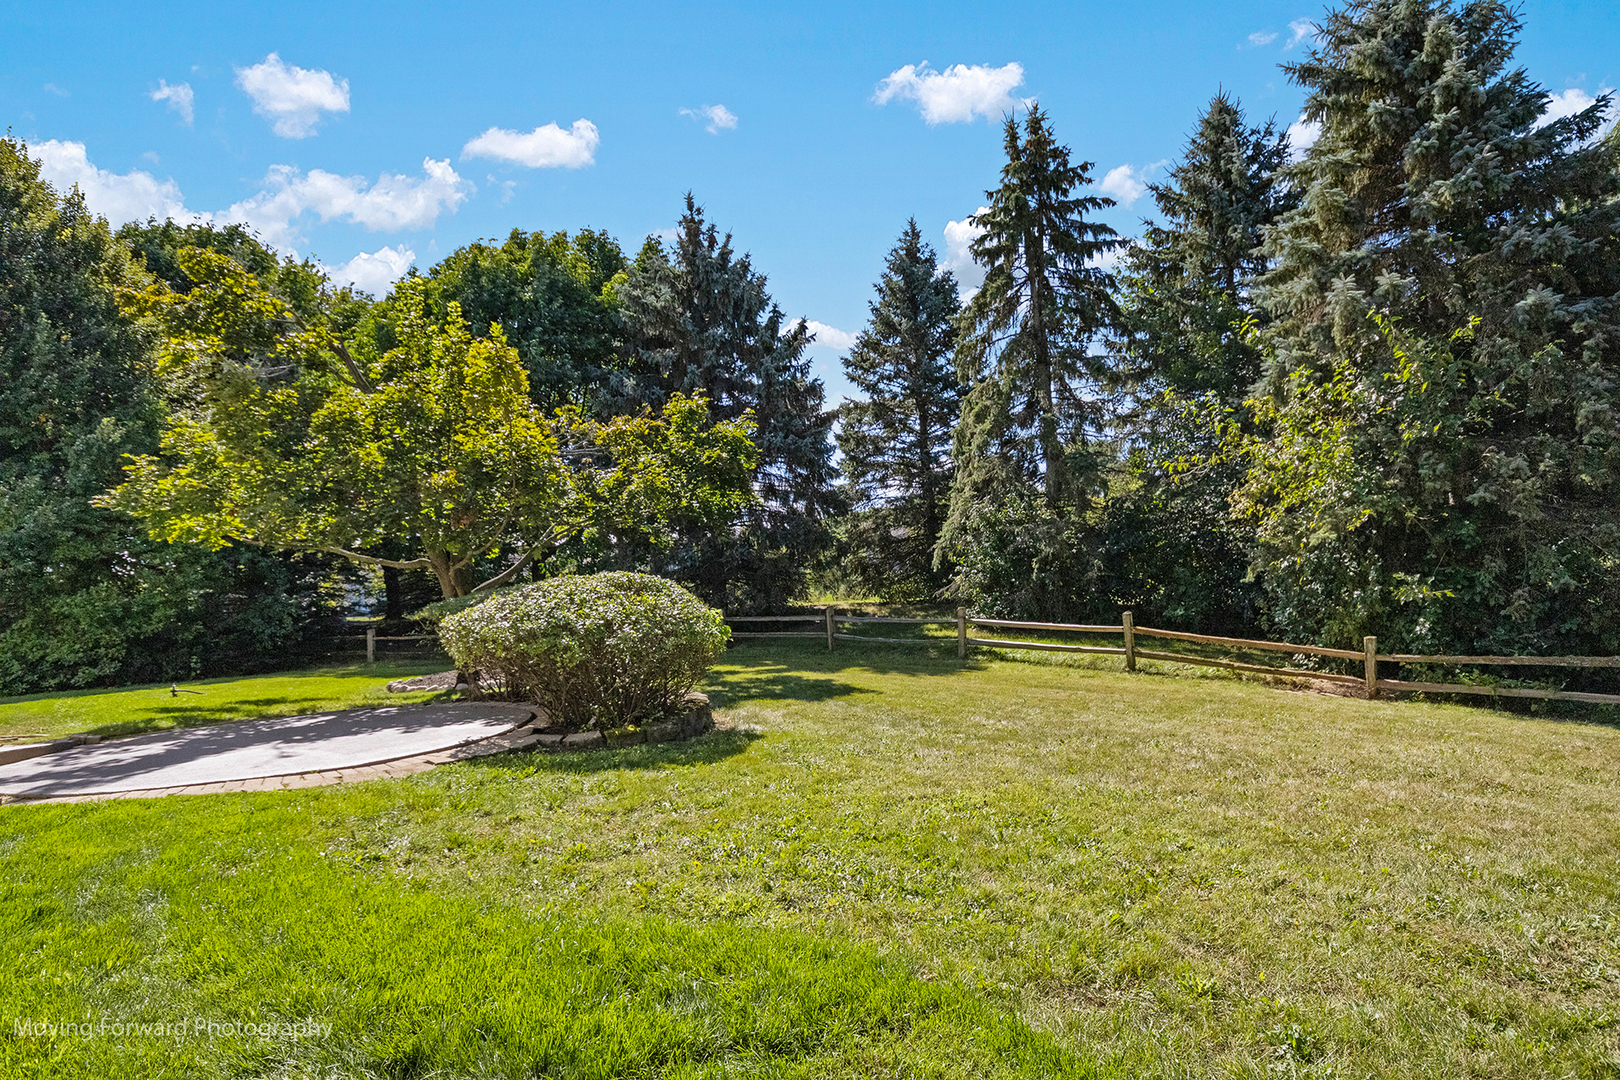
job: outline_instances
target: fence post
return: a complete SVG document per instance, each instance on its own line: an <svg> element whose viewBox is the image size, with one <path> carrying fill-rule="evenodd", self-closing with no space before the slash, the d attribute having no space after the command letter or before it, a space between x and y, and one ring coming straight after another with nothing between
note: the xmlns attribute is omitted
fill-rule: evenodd
<svg viewBox="0 0 1620 1080"><path fill-rule="evenodd" d="M1363 641L1364 649L1364 667L1366 694L1367 699L1375 699L1378 695L1377 680L1377 636L1365 636Z"/></svg>
<svg viewBox="0 0 1620 1080"><path fill-rule="evenodd" d="M832 652L835 648L835 631L836 619L834 607L830 604L825 610L827 649Z"/></svg>
<svg viewBox="0 0 1620 1080"><path fill-rule="evenodd" d="M1122 621L1126 670L1130 672L1135 672L1136 666L1133 613L1125 610L1122 614Z"/></svg>
<svg viewBox="0 0 1620 1080"><path fill-rule="evenodd" d="M956 609L957 631L957 653L959 660L965 660L967 653L967 636L965 608L960 606Z"/></svg>
<svg viewBox="0 0 1620 1080"><path fill-rule="evenodd" d="M366 631L366 641L367 663L375 663L375 628L368 627Z"/></svg>

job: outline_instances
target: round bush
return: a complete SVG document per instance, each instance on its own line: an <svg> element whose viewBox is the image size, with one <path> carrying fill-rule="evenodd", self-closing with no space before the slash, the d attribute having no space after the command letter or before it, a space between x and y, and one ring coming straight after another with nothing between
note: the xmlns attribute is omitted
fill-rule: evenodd
<svg viewBox="0 0 1620 1080"><path fill-rule="evenodd" d="M672 581L644 574L614 572L585 576L562 576L504 591L479 604L442 618L438 633L445 648L460 669L500 675L515 696L546 708L555 725L575 730L649 722L680 710L684 694L693 689L723 652L731 633L718 612Z"/></svg>

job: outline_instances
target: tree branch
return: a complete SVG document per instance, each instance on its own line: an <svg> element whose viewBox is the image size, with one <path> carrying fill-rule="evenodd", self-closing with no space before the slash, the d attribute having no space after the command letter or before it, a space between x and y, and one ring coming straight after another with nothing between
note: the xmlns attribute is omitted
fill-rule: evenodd
<svg viewBox="0 0 1620 1080"><path fill-rule="evenodd" d="M397 569L432 569L432 563L426 558L410 560L391 560L350 551L334 546L313 549L325 553L336 554L364 564Z"/></svg>

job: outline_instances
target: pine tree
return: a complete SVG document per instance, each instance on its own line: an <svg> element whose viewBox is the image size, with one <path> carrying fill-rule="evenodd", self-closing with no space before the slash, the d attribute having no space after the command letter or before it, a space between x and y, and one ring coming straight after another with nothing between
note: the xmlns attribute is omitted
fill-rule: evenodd
<svg viewBox="0 0 1620 1080"><path fill-rule="evenodd" d="M1222 92L1209 103L1167 183L1148 185L1161 219L1147 223L1141 243L1132 246L1122 278L1122 350L1132 358L1137 387L1149 396L1164 390L1186 397L1212 392L1226 405L1238 404L1260 374L1260 352L1246 330L1262 314L1250 298L1250 283L1269 267L1261 248L1265 230L1298 201L1281 177L1288 160L1288 137L1271 120L1259 127L1247 126L1240 105Z"/></svg>
<svg viewBox="0 0 1620 1080"><path fill-rule="evenodd" d="M870 311L870 321L843 362L845 373L865 397L842 406L838 441L856 513L853 517L851 571L864 588L890 598L915 598L939 591L948 575L948 567L935 569L933 555L948 507L952 468L949 439L959 411L962 392L954 367L958 291L953 275L940 269L934 249L925 243L913 218L890 253Z"/></svg>
<svg viewBox="0 0 1620 1080"><path fill-rule="evenodd" d="M689 535L673 572L690 580L712 602L741 610L781 607L803 592L810 559L827 540L824 516L837 505L830 433L833 414L824 407L824 386L812 376L804 351L813 336L803 318L789 325L747 255L735 255L729 234L721 236L689 193L671 250L650 239L630 267L621 292L628 358L603 406L619 412L661 407L675 392L707 395L715 420L754 419L761 461L753 483L761 500L737 535Z"/></svg>
<svg viewBox="0 0 1620 1080"><path fill-rule="evenodd" d="M986 280L959 318L958 373L970 386L954 436L955 473L949 514L935 557L961 563L952 591L985 609L1049 616L1067 610L1085 572L1076 561L1085 545L1079 521L1100 487L1101 461L1094 442L1107 416L1106 392L1112 376L1105 360L1091 350L1095 339L1114 319L1113 278L1094 262L1122 244L1110 227L1084 217L1115 204L1109 198L1073 194L1090 183L1091 163L1071 164L1069 150L1054 141L1044 112L1032 108L1021 127L1010 117L1003 132L1007 159L999 188L986 193L990 208L974 217L982 231L970 250L986 270Z"/></svg>
<svg viewBox="0 0 1620 1080"><path fill-rule="evenodd" d="M1248 445L1254 462L1241 502L1260 530L1273 615L1284 631L1346 641L1368 632L1416 652L1607 652L1620 642L1620 292L1620 139L1599 137L1608 96L1583 113L1542 125L1548 94L1511 63L1520 22L1508 4L1443 0L1359 0L1328 14L1316 49L1289 74L1309 91L1304 115L1322 124L1322 136L1291 173L1304 201L1270 232L1261 299L1276 321L1267 333L1269 395L1261 404L1262 434Z"/></svg>
<svg viewBox="0 0 1620 1080"><path fill-rule="evenodd" d="M957 432L958 469L951 519L957 523L988 489L1018 482L1039 486L1049 508L1084 503L1085 447L1103 417L1096 391L1103 369L1089 346L1113 316L1112 277L1091 262L1121 245L1111 227L1084 219L1086 214L1115 205L1110 198L1072 194L1090 183L1091 163L1071 164L1069 150L1054 141L1045 114L1036 107L1026 115L1022 133L1014 117L1007 120L1003 136L1007 158L1000 187L987 193L989 208L973 219L982 232L972 243L972 254L987 270L985 281L964 310L958 356L961 375L972 384Z"/></svg>

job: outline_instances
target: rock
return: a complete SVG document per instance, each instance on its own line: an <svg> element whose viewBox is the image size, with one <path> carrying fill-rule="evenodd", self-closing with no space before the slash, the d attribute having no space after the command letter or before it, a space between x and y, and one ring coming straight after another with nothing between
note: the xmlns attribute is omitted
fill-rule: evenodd
<svg viewBox="0 0 1620 1080"><path fill-rule="evenodd" d="M605 740L602 731L586 731L567 735L562 738L562 746L567 749L588 749L600 747Z"/></svg>
<svg viewBox="0 0 1620 1080"><path fill-rule="evenodd" d="M559 747L565 737L562 733L555 733L537 732L535 736L537 743L545 747L552 748Z"/></svg>
<svg viewBox="0 0 1620 1080"><path fill-rule="evenodd" d="M464 688L464 684L458 682L458 671L453 670L444 672L394 681L387 684L388 692L399 693L429 691L439 691Z"/></svg>
<svg viewBox="0 0 1620 1080"><path fill-rule="evenodd" d="M687 692L683 702L686 710L681 721L684 737L689 738L706 733L714 728L714 724L710 700L706 695L696 692Z"/></svg>
<svg viewBox="0 0 1620 1080"><path fill-rule="evenodd" d="M684 733L682 722L678 720L670 720L648 725L644 730L647 743L661 743L677 740L683 737Z"/></svg>
<svg viewBox="0 0 1620 1080"><path fill-rule="evenodd" d="M641 744L647 740L643 729L627 727L608 731L604 733L605 742L611 747L621 747Z"/></svg>

